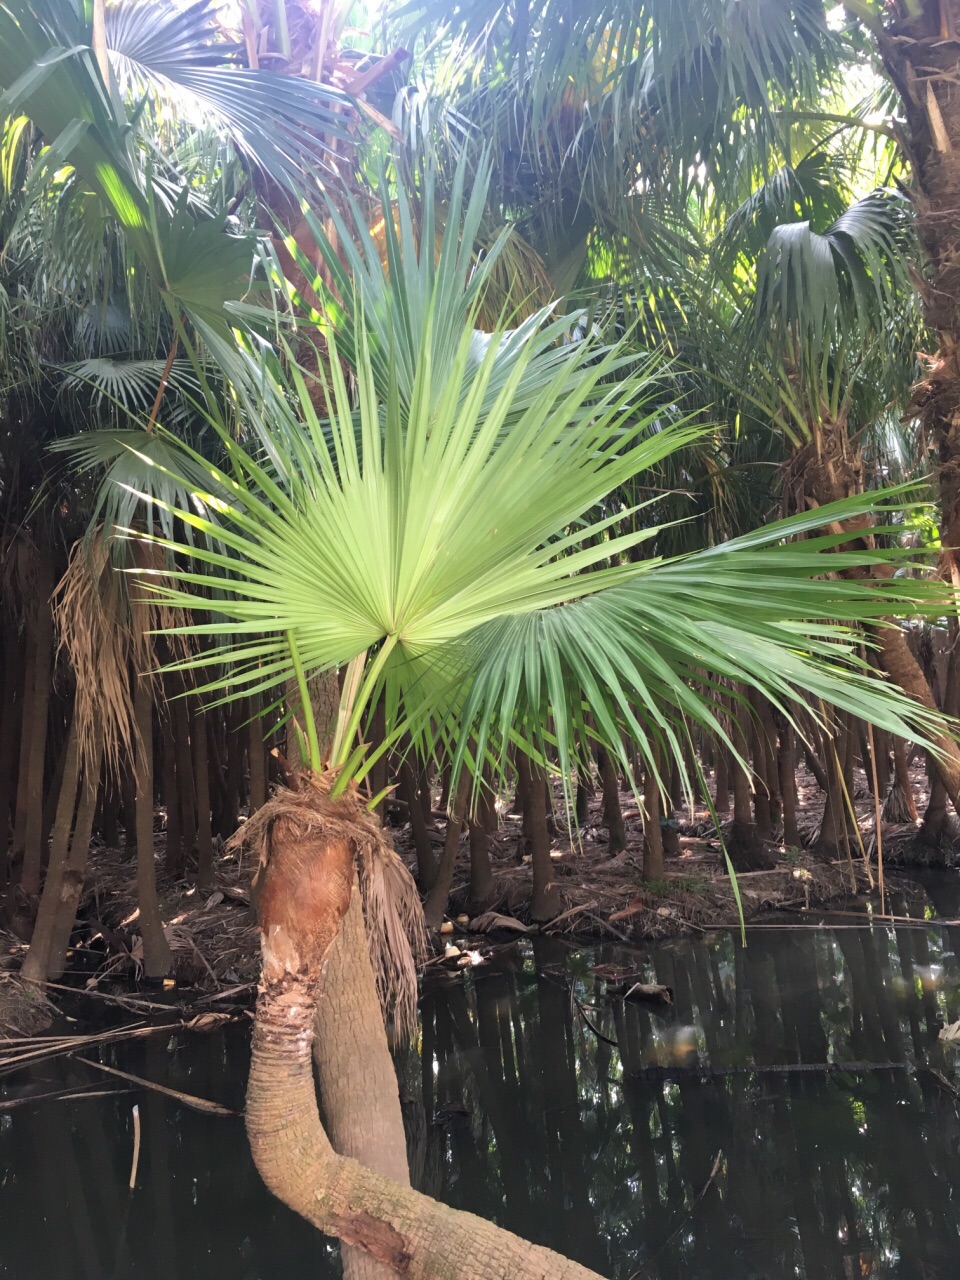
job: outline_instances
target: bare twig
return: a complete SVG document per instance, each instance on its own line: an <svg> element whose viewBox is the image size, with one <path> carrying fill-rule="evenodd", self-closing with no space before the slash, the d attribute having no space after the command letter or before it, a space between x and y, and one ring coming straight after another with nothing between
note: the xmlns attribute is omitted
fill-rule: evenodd
<svg viewBox="0 0 960 1280"><path fill-rule="evenodd" d="M131 1191L135 1188L136 1178L138 1169L141 1140L141 1131L139 1106L135 1103L132 1108L134 1135L134 1140L131 1169L129 1181L129 1187Z"/></svg>

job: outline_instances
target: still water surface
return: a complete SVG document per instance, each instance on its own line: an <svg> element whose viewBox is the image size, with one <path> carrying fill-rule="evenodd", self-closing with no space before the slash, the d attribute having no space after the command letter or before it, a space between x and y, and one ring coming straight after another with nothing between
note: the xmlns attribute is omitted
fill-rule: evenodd
<svg viewBox="0 0 960 1280"><path fill-rule="evenodd" d="M419 1188L562 1251L610 1277L656 1280L852 1280L865 1277L941 1280L960 1276L960 1072L960 1051L937 1043L938 1027L960 1017L960 928L936 925L863 928L850 922L823 928L753 930L746 948L727 934L642 951L574 949L546 938L507 949L488 968L431 978L423 995L422 1051L400 1070L413 1178ZM71 1101L37 1101L0 1112L0 1276L7 1280L321 1280L340 1274L335 1249L265 1193L251 1164L240 1119L201 1115L156 1094L136 1091ZM219 1034L157 1037L101 1050L104 1062L240 1109L249 1053L246 1027ZM90 1087L92 1069L63 1060L0 1079L0 1101L75 1085ZM624 1002L593 969L611 962L673 989L670 1008ZM142 1118L142 1150L136 1190L128 1193L134 1102ZM96 1089L126 1088L100 1075Z"/></svg>

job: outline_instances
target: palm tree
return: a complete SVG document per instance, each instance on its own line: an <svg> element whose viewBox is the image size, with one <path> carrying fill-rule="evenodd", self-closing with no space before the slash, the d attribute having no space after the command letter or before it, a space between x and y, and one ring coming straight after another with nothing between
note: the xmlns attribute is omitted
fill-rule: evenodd
<svg viewBox="0 0 960 1280"><path fill-rule="evenodd" d="M877 499L860 495L703 551L670 559L632 560L630 553L660 532L639 518L631 532L610 533L617 517L594 515L602 498L695 439L702 429L682 417L655 431L663 395L657 361L639 360L628 339L608 345L591 336L557 349L555 326L526 327L522 344L501 325L477 341L484 272L467 279L464 248L450 220L438 259L431 240L397 242L389 285L343 301L337 322L324 328L332 359L317 391L295 367L264 380L258 436L269 449L245 448L222 432L227 468L188 455L210 480L195 491L201 503L167 508L194 536L153 539L176 558L175 586L152 583L164 603L207 613L214 583L216 617L185 629L219 643L184 663L200 672L205 695L229 699L299 685L304 759L291 789L282 789L244 830L266 864L261 900L264 974L246 1119L255 1156L268 1186L311 1221L388 1266L407 1254L410 1274L584 1274L473 1218L454 1214L333 1153L316 1111L309 1050L318 995L338 1001L322 967L349 907L356 861L362 877L402 883L402 874L360 789L376 757L406 736L426 755L444 749L456 772L478 776L483 759L502 772L512 750L554 765L566 789L584 744L595 738L626 767L625 730L657 778L665 758L683 764L691 724L735 747L703 686L722 679L762 690L788 718L795 698L807 693L900 733L932 734L937 718L876 678L858 655L860 623L876 624L888 611L939 607L938 590L908 577L877 585L873 567L902 560L901 552L864 547L836 549L847 537L817 530L876 509ZM335 732L326 747L312 713L309 680L338 669L343 675ZM386 734L378 743L369 734L373 710L382 699ZM823 577L823 570L856 566L860 578ZM401 973L390 986L404 1016ZM397 938L372 942L396 958Z"/></svg>

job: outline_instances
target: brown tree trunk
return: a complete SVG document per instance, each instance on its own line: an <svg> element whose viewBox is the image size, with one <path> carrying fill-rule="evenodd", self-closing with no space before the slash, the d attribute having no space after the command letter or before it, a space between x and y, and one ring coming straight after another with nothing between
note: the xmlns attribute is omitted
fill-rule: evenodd
<svg viewBox="0 0 960 1280"><path fill-rule="evenodd" d="M589 774L584 766L578 766L575 805L575 816L577 827L581 828L587 823L589 815L589 806L593 791L593 785Z"/></svg>
<svg viewBox="0 0 960 1280"><path fill-rule="evenodd" d="M602 822L608 828L608 852L614 854L623 851L627 845L625 828L620 801L619 780L615 764L608 751L602 747L598 751L598 764L603 794Z"/></svg>
<svg viewBox="0 0 960 1280"><path fill-rule="evenodd" d="M733 817L728 842L728 853L735 871L747 871L768 869L774 865L774 861L764 844L753 818L751 788L747 773L733 760L732 764L733 802ZM740 720L750 712L734 699L731 703L731 738L741 758L746 759L746 738Z"/></svg>
<svg viewBox="0 0 960 1280"><path fill-rule="evenodd" d="M264 723L259 714L259 697L250 699L248 712L251 717L248 727L248 756L249 768L248 791L248 814L252 814L266 802L267 794L267 769L266 750L264 740Z"/></svg>
<svg viewBox="0 0 960 1280"><path fill-rule="evenodd" d="M498 896L490 858L490 834L497 829L497 817L495 804L496 796L490 784L489 770L484 769L484 785L481 789L475 816L469 818L470 872L469 898L471 910L478 914L489 910Z"/></svg>
<svg viewBox="0 0 960 1280"><path fill-rule="evenodd" d="M340 1156L351 1157L402 1186L409 1186L406 1140L395 1069L388 1045L365 933L359 884L355 873L350 904L329 955L324 980L330 998L318 1001L315 1028L314 1054L325 1125L334 1149ZM365 1252L345 1244L343 1250L344 1280L375 1280L396 1274ZM362 1088L352 1072L343 1068L347 1063L362 1064Z"/></svg>
<svg viewBox="0 0 960 1280"><path fill-rule="evenodd" d="M64 873L57 916L54 924L46 975L53 980L59 979L65 967L66 952L77 915L88 857L99 786L102 748L98 742L95 754L84 774L72 839Z"/></svg>
<svg viewBox="0 0 960 1280"><path fill-rule="evenodd" d="M180 806L177 773L177 756L173 726L172 709L169 700L161 710L162 786L166 818L164 865L167 873L177 877L183 870Z"/></svg>
<svg viewBox="0 0 960 1280"><path fill-rule="evenodd" d="M173 709L173 729L176 758L177 791L180 807L181 836L185 860L189 860L196 846L197 832L197 813L190 717L185 697L179 696L172 699L167 705ZM177 692L182 694L183 686Z"/></svg>
<svg viewBox="0 0 960 1280"><path fill-rule="evenodd" d="M785 717L780 720L779 739L778 764L783 821L783 843L787 849L800 847L801 839L797 819L798 800L796 782L796 746L793 728Z"/></svg>
<svg viewBox="0 0 960 1280"><path fill-rule="evenodd" d="M714 749L715 757L715 790L714 799L715 809L718 817L724 817L730 810L730 759L728 750L722 743L717 742Z"/></svg>
<svg viewBox="0 0 960 1280"><path fill-rule="evenodd" d="M645 771L643 796L644 802L643 827L644 839L644 851L642 869L642 879L647 882L664 878L664 858L663 835L661 824L661 805L660 792L656 777L652 768L649 765Z"/></svg>
<svg viewBox="0 0 960 1280"><path fill-rule="evenodd" d="M33 621L32 636L35 649L34 684L32 699L24 711L32 725L26 759L27 779L25 796L26 814L24 830L24 858L21 880L23 890L30 895L39 894L43 852L42 835L43 831L44 763L47 734L48 710L52 680L53 625L49 599L52 589L50 566L46 555L41 555L38 594Z"/></svg>
<svg viewBox="0 0 960 1280"><path fill-rule="evenodd" d="M824 737L824 750L827 761L828 779L828 790L820 830L813 847L816 853L826 859L835 860L850 849L850 823L848 797L852 795L849 784L849 757L852 745L850 729L845 716L833 741Z"/></svg>
<svg viewBox="0 0 960 1280"><path fill-rule="evenodd" d="M64 881L64 875L76 800L79 775L79 755L76 716L73 716L68 734L63 773L51 840L49 860L38 912L30 945L22 967L22 978L35 983L43 983L47 976Z"/></svg>
<svg viewBox="0 0 960 1280"><path fill-rule="evenodd" d="M884 820L891 823L918 822L919 818L906 752L906 746L902 738L893 738L894 780L885 800L882 815Z"/></svg>
<svg viewBox="0 0 960 1280"><path fill-rule="evenodd" d="M960 0L903 0L887 7L888 21L877 37L881 57L900 95L906 119L917 225L927 265L920 287L927 325L937 334L938 349L915 388L908 414L920 416L926 438L938 450L942 545L953 584L960 587L960 323L960 93ZM956 807L960 788L960 751L952 738L942 744L950 748L945 761L933 761L948 794ZM896 659L904 667L904 688L913 693L920 667L900 650ZM891 669L884 656L884 667L901 683L900 671Z"/></svg>
<svg viewBox="0 0 960 1280"><path fill-rule="evenodd" d="M424 816L417 780L409 760L405 757L399 764L399 784L400 795L407 805L414 841L414 847L417 860L417 879L420 890L424 893L428 892L436 881L439 865L433 846L427 821Z"/></svg>
<svg viewBox="0 0 960 1280"><path fill-rule="evenodd" d="M460 838L465 820L472 782L470 773L464 767L461 772L455 799L448 817L445 841L435 881L428 894L424 908L424 916L428 929L438 930L447 909L450 891L452 886Z"/></svg>
<svg viewBox="0 0 960 1280"><path fill-rule="evenodd" d="M555 883L550 839L547 827L546 808L547 779L545 769L518 750L516 762L523 798L523 831L526 845L531 855L532 879L531 916L534 921L547 921L555 917L561 909L560 895Z"/></svg>
<svg viewBox="0 0 960 1280"><path fill-rule="evenodd" d="M146 977L159 978L168 975L172 964L172 954L163 930L157 891L153 835L154 801L152 696L149 678L134 674L134 703L137 740L135 749L137 865L137 886L139 910L139 924L143 946L143 966Z"/></svg>
<svg viewBox="0 0 960 1280"><path fill-rule="evenodd" d="M365 1252L393 1272L414 1280L599 1280L592 1272L473 1216L448 1208L334 1151L321 1123L316 1102L311 1055L314 1026L323 965L351 899L354 853L349 839L315 840L307 856L299 832L280 832L275 826L261 904L263 975L255 1023L245 1118L255 1163L270 1190L318 1228Z"/></svg>
<svg viewBox="0 0 960 1280"><path fill-rule="evenodd" d="M123 762L120 780L122 803L124 834L124 842L123 857L124 861L132 861L136 856L136 761L134 752L134 758Z"/></svg>
<svg viewBox="0 0 960 1280"><path fill-rule="evenodd" d="M765 752L765 774L769 792L769 802L772 824L775 829L782 820L783 805L777 755L777 746L778 734L772 705L767 698L758 694L758 706L761 723L763 744Z"/></svg>
<svg viewBox="0 0 960 1280"><path fill-rule="evenodd" d="M920 839L923 844L937 852L941 858L946 854L948 845L956 838L956 818L948 812L946 791L933 761L928 752L927 761L928 775L930 779L930 796L921 827ZM955 719L960 703L960 628L955 617L951 622L949 632L951 644L947 666L944 695L944 712Z"/></svg>
<svg viewBox="0 0 960 1280"><path fill-rule="evenodd" d="M215 875L210 792L208 724L206 714L196 711L191 717L191 737L193 749L194 772L196 781L197 818L198 886L202 891L212 889L215 884Z"/></svg>

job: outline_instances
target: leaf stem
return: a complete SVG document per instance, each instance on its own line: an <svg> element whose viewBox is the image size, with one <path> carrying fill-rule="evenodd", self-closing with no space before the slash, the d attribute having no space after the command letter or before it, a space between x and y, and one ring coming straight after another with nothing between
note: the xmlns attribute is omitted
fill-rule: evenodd
<svg viewBox="0 0 960 1280"><path fill-rule="evenodd" d="M359 728L364 712L368 706L380 675L397 642L397 635L386 635L379 651L360 680L358 672L354 673L352 662L345 682L340 714L338 720L337 738L331 758L331 764L344 766L351 755L351 744ZM350 779L344 775L338 781L334 791L340 791ZM362 661L366 654L360 656Z"/></svg>
<svg viewBox="0 0 960 1280"><path fill-rule="evenodd" d="M308 749L308 764L312 771L319 772L322 767L322 760L316 722L306 677L300 656L294 631L291 629L287 631L287 639L298 687L307 735Z"/></svg>

